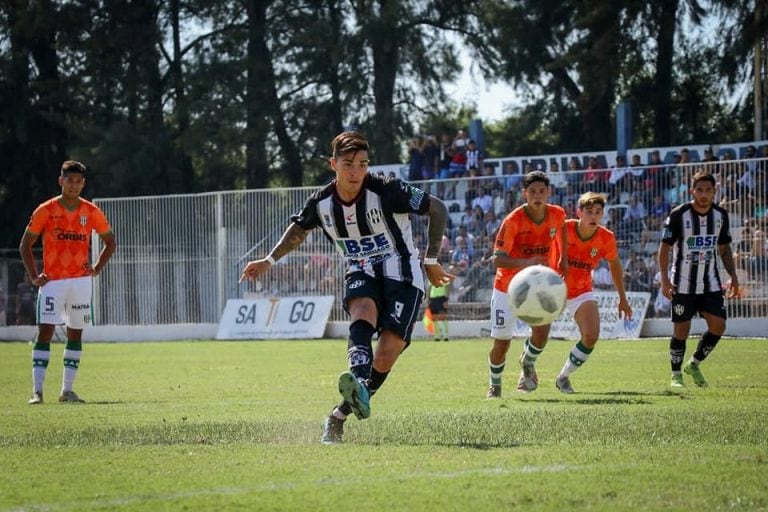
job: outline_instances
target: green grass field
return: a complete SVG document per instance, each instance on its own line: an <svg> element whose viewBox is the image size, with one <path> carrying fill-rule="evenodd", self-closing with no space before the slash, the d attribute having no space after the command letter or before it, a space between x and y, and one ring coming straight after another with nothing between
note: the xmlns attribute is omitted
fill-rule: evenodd
<svg viewBox="0 0 768 512"><path fill-rule="evenodd" d="M346 366L346 341L222 342L183 342L86 345L76 389L88 404L57 404L63 345L53 345L43 406L26 406L31 387L31 347L26 343L0 343L0 511L141 510L483 510L768 510L768 377L768 341L724 339L703 367L711 388L689 388L670 393L667 340L601 342L589 362L571 377L577 394L561 395L552 383L573 343L553 340L539 360L540 390L524 396L513 391L518 369L510 363L505 378L505 398L486 401L488 340L412 343L373 402L373 416L367 421L348 420L344 446L320 446L321 422L337 400L336 377ZM697 341L689 340L688 357ZM510 353L516 357L520 343Z"/></svg>

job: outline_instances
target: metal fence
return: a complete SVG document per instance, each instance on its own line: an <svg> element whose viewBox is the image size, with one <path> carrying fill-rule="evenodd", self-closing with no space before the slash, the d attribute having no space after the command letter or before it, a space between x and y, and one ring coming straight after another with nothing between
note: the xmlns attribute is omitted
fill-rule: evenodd
<svg viewBox="0 0 768 512"><path fill-rule="evenodd" d="M99 324L140 325L217 322L228 298L311 295L334 295L336 299L331 321L347 320L341 306L344 264L318 229L295 251L278 262L260 282L237 283L246 261L265 255L277 243L288 224L290 215L299 210L315 187L96 200L112 224L119 248L96 282L95 313ZM627 290L649 291L654 295L647 316L668 316L668 304L657 299L658 273L655 256L659 244L661 223L670 207L689 199L687 190L691 173L702 166L715 173L720 183L717 200L730 210L740 278L746 290L746 297L728 302L731 317L766 316L768 301L768 261L765 238L768 217L765 162L759 159L705 164L644 166L623 170L571 171L553 173L551 201L564 207L573 217L579 194L589 189L610 194L604 223L616 232L625 268ZM450 209L450 221L444 238L442 259L459 277L451 289L451 318L486 320L494 270L486 257L491 249L496 226L511 209L522 203L520 175L496 175L417 183L445 200ZM426 217L413 218L416 241L423 250L426 238ZM457 237L461 235L473 251L469 258L457 259ZM634 221L626 213L642 203L647 213ZM609 285L597 284L597 288L610 289Z"/></svg>

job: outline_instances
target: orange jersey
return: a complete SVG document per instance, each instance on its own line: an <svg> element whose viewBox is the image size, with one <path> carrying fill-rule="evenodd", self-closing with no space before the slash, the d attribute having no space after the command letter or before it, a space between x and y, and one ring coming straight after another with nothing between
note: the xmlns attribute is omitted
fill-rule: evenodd
<svg viewBox="0 0 768 512"><path fill-rule="evenodd" d="M558 237L565 223L566 214L563 208L555 205L547 204L545 218L540 222L536 222L528 215L526 206L520 206L507 215L499 228L494 247L494 252L503 252L516 259L527 258L538 256L549 256L549 265L557 271ZM513 276L522 269L497 268L494 283L494 288L505 293Z"/></svg>
<svg viewBox="0 0 768 512"><path fill-rule="evenodd" d="M52 280L79 277L90 275L85 266L89 261L89 252L92 229L101 235L110 232L111 228L103 212L94 204L81 198L78 206L72 210L65 208L57 197L40 204L33 213L26 229L32 234L42 235L43 251L43 272Z"/></svg>
<svg viewBox="0 0 768 512"><path fill-rule="evenodd" d="M609 261L616 259L618 255L617 243L614 233L603 226L599 226L596 232L590 237L586 239L582 238L577 230L578 220L571 219L566 222L567 249L568 263L568 273L565 280L567 287L567 298L571 299L593 289L592 270L598 266L599 261L603 258Z"/></svg>

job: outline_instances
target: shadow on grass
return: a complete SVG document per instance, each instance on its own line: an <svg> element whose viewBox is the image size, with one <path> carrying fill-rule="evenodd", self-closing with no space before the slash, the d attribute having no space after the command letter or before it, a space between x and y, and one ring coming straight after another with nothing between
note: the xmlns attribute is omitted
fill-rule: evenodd
<svg viewBox="0 0 768 512"><path fill-rule="evenodd" d="M595 397L592 398L584 397L583 398L557 399L526 399L520 400L525 402L546 403L551 403L558 404L565 403L591 405L646 405L654 403L648 400L628 398L609 397L605 398Z"/></svg>

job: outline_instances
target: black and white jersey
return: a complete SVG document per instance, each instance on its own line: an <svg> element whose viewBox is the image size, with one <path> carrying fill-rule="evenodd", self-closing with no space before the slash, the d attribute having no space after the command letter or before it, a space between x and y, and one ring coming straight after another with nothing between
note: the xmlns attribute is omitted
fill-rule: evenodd
<svg viewBox="0 0 768 512"><path fill-rule="evenodd" d="M429 211L430 196L423 191L396 178L368 174L357 198L349 204L344 202L337 196L335 180L309 197L301 211L291 217L291 221L306 230L319 227L348 263L347 273L361 271L378 278L382 277L411 284L424 291L424 276L421 269L418 248L414 245L410 217L410 213L425 214Z"/></svg>
<svg viewBox="0 0 768 512"><path fill-rule="evenodd" d="M729 228L729 216L727 211L714 204L706 214L699 214L694 209L692 203L688 202L673 209L667 217L662 235L662 242L674 246L674 253L671 280L679 294L697 294L722 291L722 287L717 264L718 246L728 244L732 241Z"/></svg>

